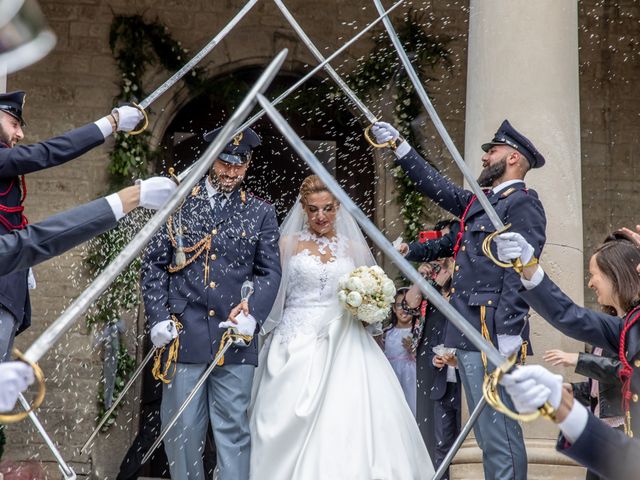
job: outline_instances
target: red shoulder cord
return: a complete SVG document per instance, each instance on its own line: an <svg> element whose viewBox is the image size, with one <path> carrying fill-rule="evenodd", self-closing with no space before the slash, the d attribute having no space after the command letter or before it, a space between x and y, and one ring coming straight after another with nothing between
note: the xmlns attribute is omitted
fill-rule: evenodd
<svg viewBox="0 0 640 480"><path fill-rule="evenodd" d="M27 189L24 175L21 176L22 193L19 206L11 207L0 204L0 223L8 230L21 229L25 228L28 223L28 219L21 213L25 210L23 204L27 196ZM16 225L8 221L2 213L19 213L21 217L21 222ZM0 192L0 198L8 195L14 186L15 178L13 178L8 188L4 192Z"/></svg>
<svg viewBox="0 0 640 480"><path fill-rule="evenodd" d="M460 248L465 227L465 223L466 217L472 205L477 198L474 194L466 207L464 212L460 219L460 229L456 237L456 242L453 251L453 257L455 262L455 260L458 252Z"/></svg>
<svg viewBox="0 0 640 480"><path fill-rule="evenodd" d="M623 407L625 412L629 412L630 402L632 397L631 388L631 380L633 373L633 369L626 356L626 337L628 332L640 318L640 306L637 306L629 312L625 318L625 323L620 335L619 357L622 367L618 374L623 385L622 386Z"/></svg>

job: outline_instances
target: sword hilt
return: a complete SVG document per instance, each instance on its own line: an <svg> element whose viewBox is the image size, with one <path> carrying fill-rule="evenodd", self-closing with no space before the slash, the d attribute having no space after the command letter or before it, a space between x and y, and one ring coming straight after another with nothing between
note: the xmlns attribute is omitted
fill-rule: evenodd
<svg viewBox="0 0 640 480"><path fill-rule="evenodd" d="M149 124L148 117L146 110L140 105L134 102L131 102L133 106L139 110L141 112L143 116L144 122L141 128L128 132L128 135L133 136L139 135L140 134L146 130Z"/></svg>
<svg viewBox="0 0 640 480"><path fill-rule="evenodd" d="M505 405L500 396L498 385L503 375L512 369L515 364L517 357L517 351L508 358L505 363L498 367L490 374L486 375L483 384L483 395L488 404L498 412L516 421L530 422L542 416L543 418L554 419L555 415L555 410L549 402L545 402L542 406L533 412L524 414L515 412Z"/></svg>
<svg viewBox="0 0 640 480"><path fill-rule="evenodd" d="M13 353L17 359L26 363L33 369L35 378L38 385L38 392L32 404L22 412L11 414L0 414L0 424L4 424L17 423L25 418L39 407L43 402L45 397L46 391L43 372L37 363L29 361L25 358L19 350L14 348Z"/></svg>
<svg viewBox="0 0 640 480"><path fill-rule="evenodd" d="M380 144L376 142L371 136L370 131L374 123L366 127L364 131L364 136L368 143L375 148L390 148L395 151L397 147L397 140L391 140L388 142Z"/></svg>

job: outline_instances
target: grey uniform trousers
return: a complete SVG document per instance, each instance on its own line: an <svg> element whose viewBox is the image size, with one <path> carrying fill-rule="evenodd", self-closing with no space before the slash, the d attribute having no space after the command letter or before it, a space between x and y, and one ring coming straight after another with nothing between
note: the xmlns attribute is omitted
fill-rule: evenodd
<svg viewBox="0 0 640 480"><path fill-rule="evenodd" d="M205 474L202 459L209 420L211 423L217 452L218 480L245 480L249 479L250 453L250 436L247 410L250 402L254 369L254 365L237 365L233 364L216 367L163 441L168 460L172 479L177 480L205 480ZM170 420L208 366L207 364L192 364L178 363L177 370L170 384L164 385L161 409L161 419L163 426Z"/></svg>

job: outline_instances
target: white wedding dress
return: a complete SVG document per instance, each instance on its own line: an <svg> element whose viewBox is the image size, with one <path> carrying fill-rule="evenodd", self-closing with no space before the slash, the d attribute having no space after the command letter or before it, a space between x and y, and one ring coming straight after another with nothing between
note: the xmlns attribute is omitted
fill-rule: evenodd
<svg viewBox="0 0 640 480"><path fill-rule="evenodd" d="M356 266L350 257L343 255L346 238L339 237L331 246L332 258L324 264L321 257L306 249L292 256L290 260L282 318L266 341L261 351L255 378L250 421L252 446L250 478L254 480L397 480L430 479L434 473L430 458L396 376L382 351L359 321L355 320L337 301L337 286L339 277L352 271Z"/></svg>

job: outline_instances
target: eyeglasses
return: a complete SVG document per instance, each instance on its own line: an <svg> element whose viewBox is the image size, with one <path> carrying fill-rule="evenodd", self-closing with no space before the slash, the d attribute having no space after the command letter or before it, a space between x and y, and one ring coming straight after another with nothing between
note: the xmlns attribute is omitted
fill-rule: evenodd
<svg viewBox="0 0 640 480"><path fill-rule="evenodd" d="M415 308L410 308L407 303L404 299L402 302L398 303L394 303L394 307L397 309L401 309L404 312L413 316L417 316L420 312L420 308L419 307Z"/></svg>

